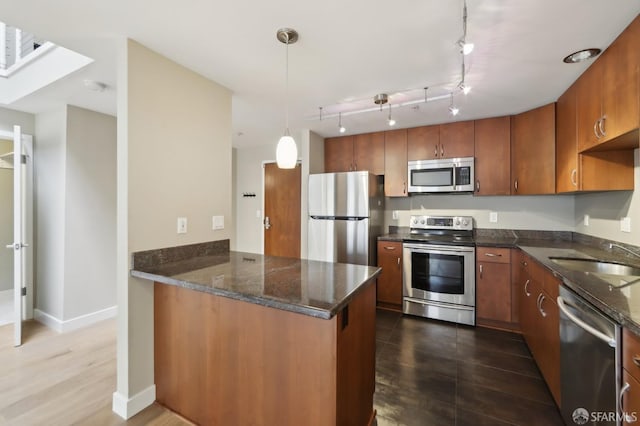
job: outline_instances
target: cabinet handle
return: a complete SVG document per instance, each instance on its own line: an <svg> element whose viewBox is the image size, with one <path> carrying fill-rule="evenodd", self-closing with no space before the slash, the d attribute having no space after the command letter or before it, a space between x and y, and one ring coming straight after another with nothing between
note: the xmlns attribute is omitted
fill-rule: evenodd
<svg viewBox="0 0 640 426"><path fill-rule="evenodd" d="M444 149L442 143L440 146L440 157L443 158L444 156Z"/></svg>
<svg viewBox="0 0 640 426"><path fill-rule="evenodd" d="M624 394L630 390L630 384L626 381L620 390L619 403L619 407L621 412L624 413L623 404L623 400ZM626 413L625 416L625 421L627 420L626 417Z"/></svg>
<svg viewBox="0 0 640 426"><path fill-rule="evenodd" d="M577 169L574 168L571 173L571 181L572 185L577 187Z"/></svg>
<svg viewBox="0 0 640 426"><path fill-rule="evenodd" d="M480 192L480 183L478 179L476 182L476 192Z"/></svg>
<svg viewBox="0 0 640 426"><path fill-rule="evenodd" d="M634 364L639 367L640 367L640 356L638 355L634 355L632 359Z"/></svg>
<svg viewBox="0 0 640 426"><path fill-rule="evenodd" d="M489 253L485 253L485 256L490 257L502 257L502 254Z"/></svg>
<svg viewBox="0 0 640 426"><path fill-rule="evenodd" d="M483 266L481 263L479 266L480 277L482 280L483 276Z"/></svg>
<svg viewBox="0 0 640 426"><path fill-rule="evenodd" d="M400 263L400 259L398 256L397 260L397 264L399 267Z"/></svg>
<svg viewBox="0 0 640 426"><path fill-rule="evenodd" d="M384 246L384 249L387 250L394 250L397 248L393 246Z"/></svg>
<svg viewBox="0 0 640 426"><path fill-rule="evenodd" d="M357 161L354 166L354 171L357 171L358 170Z"/></svg>
<svg viewBox="0 0 640 426"><path fill-rule="evenodd" d="M547 317L547 313L543 310L542 305L544 301L546 298L541 292L538 298L539 302L538 303L538 307L539 311L543 318L546 317Z"/></svg>
<svg viewBox="0 0 640 426"><path fill-rule="evenodd" d="M518 182L517 178L514 182L514 188L517 193L518 190Z"/></svg>
<svg viewBox="0 0 640 426"><path fill-rule="evenodd" d="M593 128L594 133L597 139L600 139L601 137L598 132L597 128L600 120L596 120L594 123Z"/></svg>
<svg viewBox="0 0 640 426"><path fill-rule="evenodd" d="M434 157L438 157L438 146L436 143L434 151Z"/></svg>
<svg viewBox="0 0 640 426"><path fill-rule="evenodd" d="M406 182L403 182L403 194L406 194Z"/></svg>
<svg viewBox="0 0 640 426"><path fill-rule="evenodd" d="M607 116L605 115L603 115L598 122L598 126L601 136L604 137L606 136L606 132L604 128L604 121L606 120Z"/></svg>
<svg viewBox="0 0 640 426"><path fill-rule="evenodd" d="M530 281L528 278L527 281L525 283L524 287L524 291L526 296L529 297L532 295L530 294L532 293L528 292L527 288L530 282Z"/></svg>

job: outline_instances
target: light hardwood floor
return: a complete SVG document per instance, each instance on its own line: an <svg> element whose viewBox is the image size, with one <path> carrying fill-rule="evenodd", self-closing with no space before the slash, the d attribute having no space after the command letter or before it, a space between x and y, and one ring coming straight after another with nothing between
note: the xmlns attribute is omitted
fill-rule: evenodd
<svg viewBox="0 0 640 426"><path fill-rule="evenodd" d="M116 320L108 320L76 331L60 334L34 321L25 322L23 326L24 335L23 346L13 348L13 325L0 326L0 425L138 425L179 426L192 424L156 403L128 421L124 421L111 410L112 394L116 387Z"/></svg>

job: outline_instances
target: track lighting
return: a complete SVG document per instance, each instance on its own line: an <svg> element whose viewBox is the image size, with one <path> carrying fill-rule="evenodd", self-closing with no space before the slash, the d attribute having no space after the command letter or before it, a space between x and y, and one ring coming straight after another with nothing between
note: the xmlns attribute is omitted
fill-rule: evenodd
<svg viewBox="0 0 640 426"><path fill-rule="evenodd" d="M450 99L450 104L449 108L448 108L452 116L454 116L458 115L459 111L459 110L455 105L454 107L453 98L453 92L451 92Z"/></svg>
<svg viewBox="0 0 640 426"><path fill-rule="evenodd" d="M341 121L341 111L339 114L339 132L341 133L345 133L346 129L342 124Z"/></svg>
<svg viewBox="0 0 640 426"><path fill-rule="evenodd" d="M471 87L467 85L463 82L461 82L458 86L458 87L463 93L465 95L469 94L471 90Z"/></svg>
<svg viewBox="0 0 640 426"><path fill-rule="evenodd" d="M471 53L474 48L474 44L466 42L467 30L467 6L465 0L463 7L463 34L458 43L460 47L462 55L467 55Z"/></svg>
<svg viewBox="0 0 640 426"><path fill-rule="evenodd" d="M389 104L389 108L388 125L390 126L394 126L396 124L396 120L393 119L391 115L391 104Z"/></svg>
<svg viewBox="0 0 640 426"><path fill-rule="evenodd" d="M474 48L474 44L472 43L467 43L463 40L460 40L458 43L460 47L461 51L464 55L468 55L472 52Z"/></svg>

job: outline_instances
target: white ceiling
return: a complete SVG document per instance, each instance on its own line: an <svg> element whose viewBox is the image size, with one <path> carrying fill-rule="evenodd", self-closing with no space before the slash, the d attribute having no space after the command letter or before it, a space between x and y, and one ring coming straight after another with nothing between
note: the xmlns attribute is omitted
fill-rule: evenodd
<svg viewBox="0 0 640 426"><path fill-rule="evenodd" d="M460 81L460 56L456 42L462 34L462 0L328 0L313 2L294 0L238 0L227 2L192 0L183 1L99 0L25 0L0 2L0 20L95 59L91 65L7 107L37 113L66 103L116 115L116 66L118 41L127 36L233 90L233 144L237 147L274 144L284 131L285 87L285 46L276 40L276 29L290 26L300 33L299 41L289 47L290 129L295 138L306 128L326 137L338 135L337 118L318 119L319 105L324 107L325 115L342 111L347 134L388 129L386 121L389 110L347 115L354 107L373 107L373 95L388 92L392 104L423 96L422 87L429 86L428 97L446 94ZM474 88L469 95L456 94L455 101L461 110L455 121L517 113L555 100L590 64L563 64L563 56L586 47L605 48L640 12L640 0L468 0L468 39L476 48L467 58L466 82ZM440 100L392 110L400 128L455 120L448 113L449 100ZM88 77L108 84L108 90L102 93L88 91L81 82Z"/></svg>

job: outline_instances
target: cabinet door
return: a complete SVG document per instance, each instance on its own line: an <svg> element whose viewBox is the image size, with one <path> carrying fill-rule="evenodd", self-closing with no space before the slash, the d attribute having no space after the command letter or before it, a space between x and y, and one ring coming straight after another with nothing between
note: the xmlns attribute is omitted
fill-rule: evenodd
<svg viewBox="0 0 640 426"><path fill-rule="evenodd" d="M386 196L391 197L396 197L407 196L407 176L408 172L407 163L407 129L399 129L385 132L385 168L384 191Z"/></svg>
<svg viewBox="0 0 640 426"><path fill-rule="evenodd" d="M509 323L511 322L511 290L510 269L509 264L504 263L482 262L478 262L476 274L476 305L478 319L484 319Z"/></svg>
<svg viewBox="0 0 640 426"><path fill-rule="evenodd" d="M626 390L622 396L621 395L623 412L625 415L622 425L637 425L637 422L640 417L640 383L628 371L623 369L623 376L622 380L623 386L628 385Z"/></svg>
<svg viewBox="0 0 640 426"><path fill-rule="evenodd" d="M509 195L511 191L510 178L510 146L511 142L510 133L510 116L478 120L474 122L475 129L474 133L475 145L475 168L476 188L475 195Z"/></svg>
<svg viewBox="0 0 640 426"><path fill-rule="evenodd" d="M555 104L550 104L521 114L514 116L512 131L512 164L513 194L521 195L536 194L555 194Z"/></svg>
<svg viewBox="0 0 640 426"><path fill-rule="evenodd" d="M576 82L577 126L578 150L581 151L592 147L600 142L597 124L602 115L602 61L596 60L579 78Z"/></svg>
<svg viewBox="0 0 640 426"><path fill-rule="evenodd" d="M401 309L403 296L402 291L402 242L378 241L377 247L378 265L383 269L377 280L377 299L378 303L383 305L387 304L391 305L399 310Z"/></svg>
<svg viewBox="0 0 640 426"><path fill-rule="evenodd" d="M576 86L574 83L558 100L556 106L556 192L558 193L579 191L579 174L577 145L576 108Z"/></svg>
<svg viewBox="0 0 640 426"><path fill-rule="evenodd" d="M380 175L384 174L384 132L371 133L355 135L353 140L354 156L354 170L366 170L376 175Z"/></svg>
<svg viewBox="0 0 640 426"><path fill-rule="evenodd" d="M640 17L636 17L629 27L614 41L598 60L602 65L602 100L603 128L604 132L603 141L610 140L638 128L640 123L639 87L640 45ZM637 148L637 135L634 143Z"/></svg>
<svg viewBox="0 0 640 426"><path fill-rule="evenodd" d="M553 297L542 291L537 307L538 311L537 324L541 334L540 345L540 350L534 356L541 372L558 406L560 406L560 348L559 325L559 309Z"/></svg>
<svg viewBox="0 0 640 426"><path fill-rule="evenodd" d="M327 138L324 143L325 167L325 172L344 172L353 170L353 136L342 136L344 137Z"/></svg>
<svg viewBox="0 0 640 426"><path fill-rule="evenodd" d="M474 121L464 121L462 122L449 123L440 125L440 158L448 158L471 157L474 155Z"/></svg>
<svg viewBox="0 0 640 426"><path fill-rule="evenodd" d="M521 288L526 279L527 274L526 265L528 265L524 253L519 249L511 249L511 310L512 324L520 324L520 296L522 292Z"/></svg>
<svg viewBox="0 0 640 426"><path fill-rule="evenodd" d="M432 126L425 126L408 129L408 161L415 160L426 160L438 158L440 150L440 125L434 125Z"/></svg>

